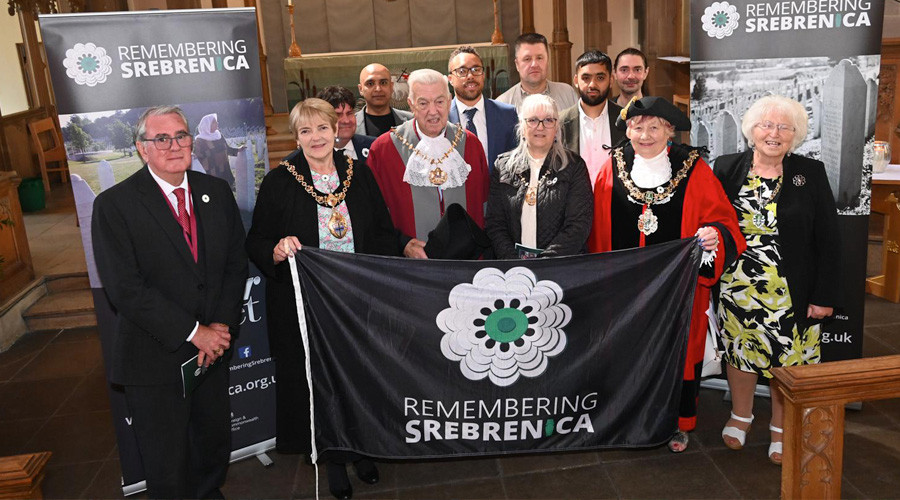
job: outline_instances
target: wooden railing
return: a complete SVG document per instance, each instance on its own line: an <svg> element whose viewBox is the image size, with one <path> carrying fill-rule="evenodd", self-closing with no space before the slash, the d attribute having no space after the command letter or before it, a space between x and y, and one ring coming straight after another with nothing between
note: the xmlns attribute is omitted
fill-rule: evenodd
<svg viewBox="0 0 900 500"><path fill-rule="evenodd" d="M841 497L844 419L844 407L846 403L900 397L900 355L890 356L772 369L777 388L784 396L784 445L781 493L783 499L837 499Z"/></svg>

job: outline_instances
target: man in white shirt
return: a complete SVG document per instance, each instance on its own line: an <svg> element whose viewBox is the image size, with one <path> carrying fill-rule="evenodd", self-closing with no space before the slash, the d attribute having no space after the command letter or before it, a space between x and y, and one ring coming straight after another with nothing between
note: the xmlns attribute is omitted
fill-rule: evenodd
<svg viewBox="0 0 900 500"><path fill-rule="evenodd" d="M461 46L451 53L448 65L450 83L454 90L455 96L451 104L448 121L461 125L477 136L482 144L488 163L488 167L491 171L495 160L498 155L514 148L516 144L515 128L518 121L516 110L513 106L483 97L485 74L482 59L472 46Z"/></svg>
<svg viewBox="0 0 900 500"><path fill-rule="evenodd" d="M612 149L625 137L623 132L614 126L622 108L608 100L611 80L611 60L604 52L592 50L580 55L576 62L576 71L572 82L581 97L577 104L563 111L560 115L561 124L566 147L577 153L585 160L593 187L602 166L609 158Z"/></svg>
<svg viewBox="0 0 900 500"><path fill-rule="evenodd" d="M556 101L557 109L565 109L572 106L577 102L578 96L572 87L567 84L548 80L549 54L547 39L543 35L535 33L526 33L519 36L514 43L515 60L516 68L520 77L520 82L509 89L496 99L501 102L513 105L518 111L525 97L532 94L547 94Z"/></svg>

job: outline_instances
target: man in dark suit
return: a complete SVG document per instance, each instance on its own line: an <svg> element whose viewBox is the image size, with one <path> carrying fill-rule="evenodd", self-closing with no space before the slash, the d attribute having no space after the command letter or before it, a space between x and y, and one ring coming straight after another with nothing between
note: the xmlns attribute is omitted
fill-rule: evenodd
<svg viewBox="0 0 900 500"><path fill-rule="evenodd" d="M316 97L325 100L334 107L338 117L338 128L335 140L335 150L342 150L347 157L364 162L368 156L370 148L376 137L369 136L356 133L358 127L354 109L355 99L350 90L339 86L329 86L320 91Z"/></svg>
<svg viewBox="0 0 900 500"><path fill-rule="evenodd" d="M412 112L392 108L390 104L393 92L393 83L391 74L388 68L378 63L368 65L361 70L358 88L360 94L366 102L365 106L356 113L357 127L356 134L377 137L384 133L389 132L391 128L399 125L412 118Z"/></svg>
<svg viewBox="0 0 900 500"><path fill-rule="evenodd" d="M562 111L560 115L561 125L566 148L578 154L585 160L593 187L602 166L608 159L612 148L625 138L625 133L616 127L616 121L622 108L613 102L607 100L610 91L611 63L610 58L603 52L596 50L584 52L576 61L576 70L573 83L580 97L576 105Z"/></svg>
<svg viewBox="0 0 900 500"><path fill-rule="evenodd" d="M460 124L477 136L483 145L489 168L492 172L496 156L514 148L516 144L515 127L518 121L516 109L511 105L484 98L482 94L485 82L485 76L483 62L476 50L470 46L461 46L452 52L448 64L450 82L455 94L450 110L449 122Z"/></svg>
<svg viewBox="0 0 900 500"><path fill-rule="evenodd" d="M241 218L231 190L225 181L190 170L192 139L186 119L180 108L167 106L148 109L139 119L136 146L146 165L127 179L100 194L94 202L92 226L93 245L98 271L107 295L118 316L118 328L112 359L112 382L123 386L144 468L149 498L222 498L219 488L224 482L230 453L230 415L228 395L228 349L240 323L242 291L248 275ZM181 368L185 362L202 380L193 391L185 394Z"/></svg>

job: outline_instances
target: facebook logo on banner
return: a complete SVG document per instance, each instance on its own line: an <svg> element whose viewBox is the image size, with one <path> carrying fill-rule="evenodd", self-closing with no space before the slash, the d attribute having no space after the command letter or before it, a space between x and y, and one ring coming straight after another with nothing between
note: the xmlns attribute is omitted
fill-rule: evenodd
<svg viewBox="0 0 900 500"><path fill-rule="evenodd" d="M251 347L249 346L245 346L238 349L239 353L239 359L243 359L251 357Z"/></svg>

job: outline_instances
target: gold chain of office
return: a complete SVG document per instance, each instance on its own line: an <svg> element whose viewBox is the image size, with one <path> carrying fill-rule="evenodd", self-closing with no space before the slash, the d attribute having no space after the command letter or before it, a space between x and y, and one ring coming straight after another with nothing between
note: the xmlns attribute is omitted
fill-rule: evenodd
<svg viewBox="0 0 900 500"><path fill-rule="evenodd" d="M345 217L337 211L336 207L345 199L348 190L351 184L353 173L353 158L347 158L348 163L347 176L343 183L343 189L338 193L330 193L325 196L316 194L315 188L306 182L303 176L297 172L295 166L285 161L281 161L279 165L284 165L287 169L304 189L318 204L331 209L332 213L327 225L330 233L334 236L339 239L343 238L348 232L348 225ZM337 177L337 172L335 169L335 174Z"/></svg>
<svg viewBox="0 0 900 500"><path fill-rule="evenodd" d="M448 174L439 167L453 152L464 135L465 131L461 126L458 126L454 137L448 150L438 159L432 157L419 150L402 136L396 132L396 129L392 129L392 133L398 140L401 144L409 150L411 154L418 156L424 160L429 162L430 165L435 166L428 174L429 182L436 186L440 186L448 180Z"/></svg>

